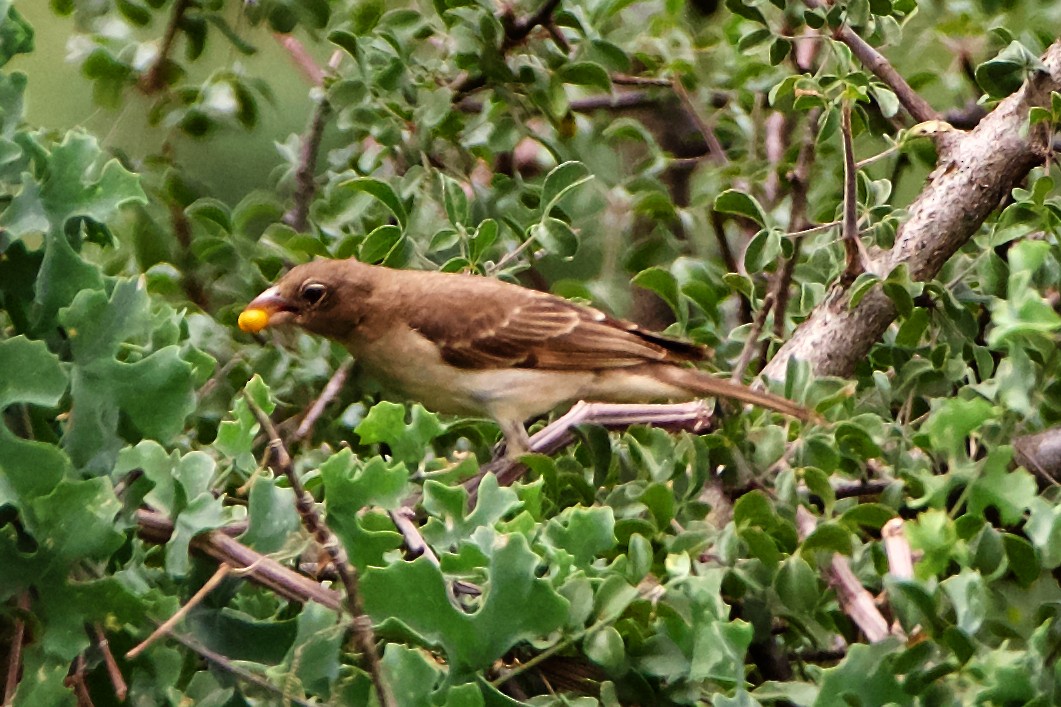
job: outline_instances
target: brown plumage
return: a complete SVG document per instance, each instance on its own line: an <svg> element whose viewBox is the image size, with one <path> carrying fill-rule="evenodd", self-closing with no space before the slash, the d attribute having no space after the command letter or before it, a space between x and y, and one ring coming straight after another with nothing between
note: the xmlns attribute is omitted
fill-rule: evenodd
<svg viewBox="0 0 1061 707"><path fill-rule="evenodd" d="M493 279L461 274L395 270L348 260L320 260L295 267L248 305L240 319L241 328L254 332L268 325L291 323L344 344L367 371L403 395L439 412L492 416L501 425L511 454L527 450L523 420L575 401L642 402L721 396L765 407L803 419L812 417L808 410L784 398L720 379L683 364L705 358L704 347L651 332L565 299Z"/></svg>

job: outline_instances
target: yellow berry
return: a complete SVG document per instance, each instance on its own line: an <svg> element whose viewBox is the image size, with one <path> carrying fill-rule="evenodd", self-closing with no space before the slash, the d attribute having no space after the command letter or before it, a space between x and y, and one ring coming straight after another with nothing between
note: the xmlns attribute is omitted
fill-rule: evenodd
<svg viewBox="0 0 1061 707"><path fill-rule="evenodd" d="M269 319L269 313L261 309L247 309L240 314L238 320L238 326L242 331L250 333L258 333L268 325Z"/></svg>

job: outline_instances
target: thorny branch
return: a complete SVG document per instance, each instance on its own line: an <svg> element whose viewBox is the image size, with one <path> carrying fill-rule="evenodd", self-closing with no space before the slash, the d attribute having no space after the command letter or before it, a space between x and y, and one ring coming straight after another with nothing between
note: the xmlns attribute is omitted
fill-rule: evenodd
<svg viewBox="0 0 1061 707"><path fill-rule="evenodd" d="M274 472L285 477L295 495L297 509L304 525L328 557L339 576L346 592L345 603L352 617L352 627L355 639L364 658L381 705L388 707L395 704L394 699L384 680L371 620L364 610L359 588L357 571L349 561L345 550L340 541L325 524L318 512L313 498L306 490L294 468L291 456L271 420L250 396L245 396L248 405L269 439L267 450L270 465Z"/></svg>

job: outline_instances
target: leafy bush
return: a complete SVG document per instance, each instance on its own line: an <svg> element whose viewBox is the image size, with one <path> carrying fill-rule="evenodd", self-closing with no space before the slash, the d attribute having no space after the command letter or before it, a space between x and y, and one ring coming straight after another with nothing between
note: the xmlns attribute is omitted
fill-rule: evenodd
<svg viewBox="0 0 1061 707"><path fill-rule="evenodd" d="M0 618L7 696L19 705L308 703L429 705L576 704L1055 704L1061 702L1058 465L1047 456L1061 413L1061 359L1058 355L1061 210L1050 143L1061 112L1061 46L1043 29L1057 25L1058 9L1025 2L919 6L911 0L791 3L572 1L385 3L380 0L52 0L50 10L21 8L54 43L62 38L102 113L55 131L26 109L65 98L35 94L48 66L33 64L36 30L11 2L0 2L0 410ZM300 333L255 341L234 327L239 310L292 263L345 256L393 267L476 272L583 299L710 346L718 370L765 374L773 388L814 408L825 421L807 426L763 411L726 409L705 423L705 407L663 407L606 427L581 417L570 444L486 469L498 432L488 420L441 418L419 406L379 400L373 381L357 379L340 347ZM262 153L268 116L307 114L305 131L277 140L270 174L225 160L228 143L247 133ZM303 486L328 528L308 531L298 509ZM295 60L311 87L290 98L279 89ZM131 113L145 122L135 139L117 129ZM354 585L334 578L349 557Z"/></svg>

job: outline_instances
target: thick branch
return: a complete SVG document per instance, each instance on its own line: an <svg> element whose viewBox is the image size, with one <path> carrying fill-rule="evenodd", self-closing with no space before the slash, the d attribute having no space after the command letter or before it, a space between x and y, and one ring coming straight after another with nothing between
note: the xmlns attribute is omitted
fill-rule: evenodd
<svg viewBox="0 0 1061 707"><path fill-rule="evenodd" d="M340 611L342 599L337 591L323 587L317 582L294 571L240 543L231 535L243 533L247 528L242 523L197 535L191 540L191 548L219 562L226 563L239 570L241 575L291 601L302 602L312 601L335 611ZM167 542L173 533L173 523L160 513L142 509L137 511L138 534L146 541L159 544Z"/></svg>
<svg viewBox="0 0 1061 707"><path fill-rule="evenodd" d="M951 132L937 144L942 155L927 184L909 209L908 221L899 230L893 248L868 262L867 267L882 277L904 263L913 279L925 281L935 276L949 258L975 234L987 217L1036 164L1040 163L1049 145L1041 138L1028 135L1028 112L1031 107L1049 105L1051 91L1061 90L1061 42L1056 42L1043 57L1049 71L1037 74L1013 95L1004 100L970 133ZM898 315L892 301L876 286L854 307L850 307L846 291L838 288L817 307L763 371L768 377L783 378L789 358L794 357L809 361L818 375L849 375Z"/></svg>

